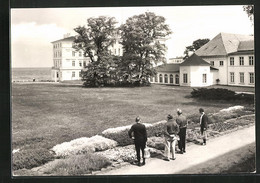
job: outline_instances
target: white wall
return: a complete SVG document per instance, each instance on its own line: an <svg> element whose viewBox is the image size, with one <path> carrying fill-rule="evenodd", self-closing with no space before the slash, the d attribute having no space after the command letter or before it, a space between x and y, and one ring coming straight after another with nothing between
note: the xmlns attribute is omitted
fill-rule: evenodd
<svg viewBox="0 0 260 183"><path fill-rule="evenodd" d="M226 85L228 84L228 79L227 81L228 73L228 58L225 56L221 56L217 57L200 57L209 63L212 61L214 61L214 66L212 66L218 69L219 77L217 78L215 78L220 80L219 84ZM220 61L223 61L224 66L220 66Z"/></svg>
<svg viewBox="0 0 260 183"><path fill-rule="evenodd" d="M243 54L239 55L233 55L229 56L229 61L230 59L230 57L234 57L234 66L230 65L230 60L229 62L228 73L228 85L241 86L249 86L254 87L254 84L250 84L249 72L250 73L254 73L254 65L249 65L249 56L253 56L255 55L250 55L246 54L242 55ZM234 81L235 82L231 83L230 78L230 72L234 72ZM241 83L240 80L240 73L244 73L244 83ZM244 65L240 65L239 61L239 57L244 57ZM255 65L255 61L254 59L254 63ZM255 57L254 58L255 60Z"/></svg>

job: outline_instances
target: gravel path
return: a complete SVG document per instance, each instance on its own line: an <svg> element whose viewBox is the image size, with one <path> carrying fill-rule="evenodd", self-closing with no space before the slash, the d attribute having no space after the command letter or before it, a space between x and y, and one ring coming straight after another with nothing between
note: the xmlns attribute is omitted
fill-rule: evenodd
<svg viewBox="0 0 260 183"><path fill-rule="evenodd" d="M145 166L140 167L133 165L128 165L120 168L107 171L101 171L95 175L122 175L145 174L204 174L202 173L211 174L216 174L221 172L238 163L242 160L255 152L255 126L250 126L243 129L235 131L231 133L212 139L208 141L206 146L204 146L193 144L187 147L185 154L176 154L176 160L168 162L163 160L160 158L154 158L148 159Z"/></svg>

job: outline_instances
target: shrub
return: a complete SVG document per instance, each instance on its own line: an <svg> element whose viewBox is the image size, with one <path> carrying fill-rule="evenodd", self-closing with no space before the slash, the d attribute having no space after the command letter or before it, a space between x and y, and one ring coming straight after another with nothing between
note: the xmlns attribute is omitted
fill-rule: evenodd
<svg viewBox="0 0 260 183"><path fill-rule="evenodd" d="M58 156L65 157L73 155L84 154L90 153L96 151L100 151L115 147L116 145L117 147L117 142L113 140L102 137L102 136L97 135L90 138L84 137L73 140L69 142L65 142L61 144L59 144L53 147L52 149L56 154Z"/></svg>
<svg viewBox="0 0 260 183"><path fill-rule="evenodd" d="M241 100L245 102L252 103L254 102L254 95L249 94L245 94L241 93L242 94L237 94L233 91L227 89L221 88L208 88L210 89L204 88L199 88L197 89L193 89L193 91L191 93L191 97L196 98L207 100L237 100L241 101Z"/></svg>
<svg viewBox="0 0 260 183"><path fill-rule="evenodd" d="M128 131L130 130L131 126L132 125L127 125L129 126L125 126L114 128L110 128L102 132L102 136L107 137L105 138L111 139L117 142L119 146L124 146L128 145L133 144L133 141L130 137L129 139ZM145 127L146 125L147 131L153 125L144 123Z"/></svg>
<svg viewBox="0 0 260 183"><path fill-rule="evenodd" d="M149 139L148 137L147 146L150 147L160 150L164 150L165 146L164 141L165 141L163 137L150 137Z"/></svg>
<svg viewBox="0 0 260 183"><path fill-rule="evenodd" d="M54 164L50 167L46 169L45 168L45 173L49 174L62 175L82 175L91 173L93 171L101 170L101 168L104 168L110 165L111 165L111 163L107 158L100 155L89 153L90 154L79 155L75 155L71 156L67 159L62 159Z"/></svg>
<svg viewBox="0 0 260 183"><path fill-rule="evenodd" d="M126 162L130 162L136 159L136 153L134 145L127 145L129 146L120 147L116 147L112 149L109 149L105 151L99 152L97 152L97 154L103 156L107 158L111 161L116 161L120 162L124 161Z"/></svg>
<svg viewBox="0 0 260 183"><path fill-rule="evenodd" d="M24 168L29 169L42 165L54 159L54 154L48 150L43 148L38 148L36 149L30 149L22 150L13 154L13 170L16 170Z"/></svg>

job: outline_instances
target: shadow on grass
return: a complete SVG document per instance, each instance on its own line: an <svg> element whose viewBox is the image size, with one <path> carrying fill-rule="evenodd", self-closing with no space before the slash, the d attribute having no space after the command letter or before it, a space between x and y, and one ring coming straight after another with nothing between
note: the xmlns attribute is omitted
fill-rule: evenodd
<svg viewBox="0 0 260 183"><path fill-rule="evenodd" d="M241 148L236 149L222 155L218 157L211 159L207 161L183 170L180 170L180 172L175 172L178 174L229 174L234 173L232 174L241 173L247 173L254 172L255 170L255 143L251 143L246 145Z"/></svg>

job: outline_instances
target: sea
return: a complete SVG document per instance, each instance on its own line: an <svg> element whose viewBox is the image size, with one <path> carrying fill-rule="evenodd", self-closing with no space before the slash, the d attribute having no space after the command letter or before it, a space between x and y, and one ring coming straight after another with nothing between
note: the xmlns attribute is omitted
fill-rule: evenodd
<svg viewBox="0 0 260 183"><path fill-rule="evenodd" d="M32 82L33 80L37 82L51 81L51 68L47 67L43 67L39 68L11 68L11 78L12 82Z"/></svg>

